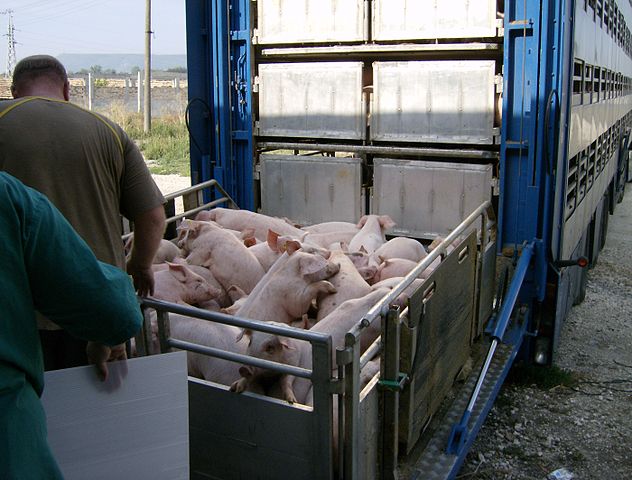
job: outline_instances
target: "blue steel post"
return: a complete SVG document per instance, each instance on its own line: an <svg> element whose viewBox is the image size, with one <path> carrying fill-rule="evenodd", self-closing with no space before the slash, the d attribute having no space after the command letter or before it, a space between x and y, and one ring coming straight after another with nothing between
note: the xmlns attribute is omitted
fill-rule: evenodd
<svg viewBox="0 0 632 480"><path fill-rule="evenodd" d="M564 14L567 4L564 0L537 2L520 0L505 3L504 71L505 75L501 153L501 191L499 221L500 248L516 252L523 241L540 240L536 253L533 274L526 277L533 298L542 301L545 295L551 250L553 216L555 196L554 185L558 161L556 153L565 151L567 132L566 124L567 78L562 74L566 70L569 53L564 38L567 33Z"/></svg>
<svg viewBox="0 0 632 480"><path fill-rule="evenodd" d="M214 123L214 110L212 106L211 93L213 86L213 71L211 62L210 41L210 35L212 19L209 1L193 0L186 0L186 7L188 92L189 102L187 110L187 118L190 136L190 156L191 178L192 184L200 183L211 178L210 166L211 160L216 158L216 140L211 134Z"/></svg>
<svg viewBox="0 0 632 480"><path fill-rule="evenodd" d="M191 161L192 183L198 183L212 179L216 179L241 208L254 209L252 150L253 152L251 97L250 0L187 0L186 5L189 84L189 114L191 138Z"/></svg>
<svg viewBox="0 0 632 480"><path fill-rule="evenodd" d="M252 64L250 40L251 34L250 16L252 2L248 0L232 0L230 8L230 50L231 102L231 139L232 153L230 169L234 188L234 197L241 208L252 210L256 207L254 198L253 159L252 82Z"/></svg>

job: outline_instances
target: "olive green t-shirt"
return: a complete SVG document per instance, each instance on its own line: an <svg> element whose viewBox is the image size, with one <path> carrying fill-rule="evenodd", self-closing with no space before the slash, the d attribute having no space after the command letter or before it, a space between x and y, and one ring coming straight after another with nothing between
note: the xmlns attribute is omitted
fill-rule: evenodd
<svg viewBox="0 0 632 480"><path fill-rule="evenodd" d="M133 221L137 215L164 203L164 199L146 166L143 157L136 145L118 125L103 116L83 109L69 102L39 97L26 97L18 99L0 102L0 169L9 173L48 197L92 249L98 259L121 268L126 268L121 238L121 215Z"/></svg>

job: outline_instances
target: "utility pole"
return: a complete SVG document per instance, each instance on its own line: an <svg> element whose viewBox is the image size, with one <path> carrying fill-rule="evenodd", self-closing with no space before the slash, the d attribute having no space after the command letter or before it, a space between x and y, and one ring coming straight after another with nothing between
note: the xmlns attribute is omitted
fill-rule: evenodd
<svg viewBox="0 0 632 480"><path fill-rule="evenodd" d="M151 0L146 0L145 31L145 77L144 104L144 132L147 133L151 130L151 33L152 35L151 26Z"/></svg>
<svg viewBox="0 0 632 480"><path fill-rule="evenodd" d="M15 33L13 21L13 10L9 9L0 12L0 14L5 14L9 16L8 31L7 35L8 39L7 53L7 57L6 70L5 74L6 78L12 78L13 73L16 63L16 58L15 45L16 43L14 33Z"/></svg>

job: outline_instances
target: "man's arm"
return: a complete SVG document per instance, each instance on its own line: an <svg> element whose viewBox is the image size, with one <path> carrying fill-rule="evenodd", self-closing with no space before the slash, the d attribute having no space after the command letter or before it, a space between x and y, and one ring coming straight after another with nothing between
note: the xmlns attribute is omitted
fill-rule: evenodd
<svg viewBox="0 0 632 480"><path fill-rule="evenodd" d="M161 205L152 209L137 215L133 220L134 224L134 238L132 251L130 260L127 264L127 271L133 277L134 285L139 295L144 296L153 294L154 288L154 283L153 272L151 268L153 260L164 234L165 226L165 215L163 206Z"/></svg>

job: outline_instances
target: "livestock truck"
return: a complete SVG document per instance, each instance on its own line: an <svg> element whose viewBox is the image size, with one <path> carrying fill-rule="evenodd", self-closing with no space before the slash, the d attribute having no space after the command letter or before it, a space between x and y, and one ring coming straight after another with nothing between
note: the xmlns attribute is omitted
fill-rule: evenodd
<svg viewBox="0 0 632 480"><path fill-rule="evenodd" d="M332 362L332 341L327 335L145 299L144 309L158 311L161 351L177 348L220 357L309 379L313 386L313 406L293 404L252 393L234 394L228 387L189 376L190 478L300 479L454 478L515 358L545 366L553 361L562 323L572 305L582 300L586 287L586 266L594 265L605 240L609 216L622 197L628 177L631 118L632 40L627 22L632 16L630 0L450 0L186 0L189 101L186 114L190 136L192 188L169 196L172 226L204 209L227 205L290 219L304 225L333 220L355 222L364 214L388 215L397 223L388 236L407 236L425 243L439 235L444 241L348 331ZM169 335L169 312L292 337L312 343L312 369L302 369L179 341ZM392 302L436 258L441 263L411 295L404 309ZM359 343L368 325L381 321L382 335L362 354ZM360 370L377 354L381 359L380 372L360 387ZM152 354L150 333L137 338L139 351ZM172 200L182 196L186 212L175 214Z"/></svg>

